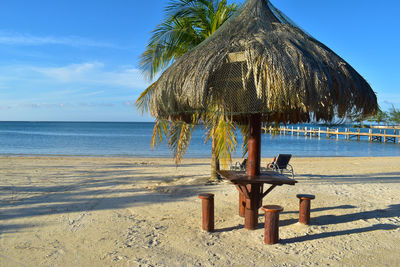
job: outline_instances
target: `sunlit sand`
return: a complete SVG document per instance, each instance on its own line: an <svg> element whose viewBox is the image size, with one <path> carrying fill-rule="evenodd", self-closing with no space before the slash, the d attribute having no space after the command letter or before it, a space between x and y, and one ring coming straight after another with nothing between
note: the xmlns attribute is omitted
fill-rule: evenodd
<svg viewBox="0 0 400 267"><path fill-rule="evenodd" d="M157 266L210 265L221 266L316 266L399 266L400 229L400 159L395 157L381 158L293 158L291 162L295 170L297 185L276 187L264 200L264 204L277 204L285 207L280 217L280 243L276 245L263 245L263 215L260 210L259 227L256 231L243 230L243 219L238 216L238 194L234 186L226 182L212 185L206 184L210 170L209 159L185 159L177 169L171 159L152 159L96 157L10 157L2 156L0 162L0 266ZM201 230L201 202L196 196L200 193L215 193L215 233L209 234ZM307 193L317 195L311 204L311 226L298 225L298 193ZM263 159L264 165L270 159Z"/></svg>

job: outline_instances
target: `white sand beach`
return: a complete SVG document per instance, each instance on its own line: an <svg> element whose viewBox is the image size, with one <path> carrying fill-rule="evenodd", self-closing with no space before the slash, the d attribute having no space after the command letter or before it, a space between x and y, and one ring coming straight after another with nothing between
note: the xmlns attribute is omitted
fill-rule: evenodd
<svg viewBox="0 0 400 267"><path fill-rule="evenodd" d="M177 169L171 159L148 159L105 157L11 157L1 156L0 161L0 266L344 266L400 266L400 157L363 158L293 158L292 162L298 183L294 186L285 185L274 189L264 200L264 204L277 204L285 207L280 216L280 244L264 245L263 212L260 210L259 227L255 232L243 229L243 219L238 214L238 194L236 188L228 182L210 185L206 184L210 169L208 159L185 159ZM210 234L201 230L201 201L196 196L200 193L215 193L215 232ZM316 194L316 199L311 202L311 226L298 225L298 193ZM269 160L263 159L263 165Z"/></svg>

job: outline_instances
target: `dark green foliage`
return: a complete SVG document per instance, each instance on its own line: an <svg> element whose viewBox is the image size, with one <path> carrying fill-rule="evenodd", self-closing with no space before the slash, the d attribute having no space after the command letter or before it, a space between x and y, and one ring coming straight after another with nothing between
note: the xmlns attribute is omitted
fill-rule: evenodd
<svg viewBox="0 0 400 267"><path fill-rule="evenodd" d="M390 120L393 123L399 125L400 123L400 109L396 109L393 105L389 112Z"/></svg>

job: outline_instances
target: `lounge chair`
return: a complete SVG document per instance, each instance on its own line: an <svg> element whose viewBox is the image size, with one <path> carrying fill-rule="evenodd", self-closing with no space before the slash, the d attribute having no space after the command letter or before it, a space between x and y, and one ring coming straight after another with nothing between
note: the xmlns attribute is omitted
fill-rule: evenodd
<svg viewBox="0 0 400 267"><path fill-rule="evenodd" d="M239 171L245 171L247 166L246 167L247 163L247 158L246 158L241 162L243 163L237 162L233 165L232 165L230 169L232 170Z"/></svg>
<svg viewBox="0 0 400 267"><path fill-rule="evenodd" d="M278 172L282 174L291 174L293 180L294 178L294 173L293 168L289 163L290 160L292 156L291 154L279 154L277 158L272 162L267 164L267 169L269 169Z"/></svg>

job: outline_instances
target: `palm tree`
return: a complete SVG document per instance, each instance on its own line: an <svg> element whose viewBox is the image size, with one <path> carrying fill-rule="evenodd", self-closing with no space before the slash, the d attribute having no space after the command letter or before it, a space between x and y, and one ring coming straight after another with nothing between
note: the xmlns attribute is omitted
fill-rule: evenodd
<svg viewBox="0 0 400 267"><path fill-rule="evenodd" d="M400 109L396 109L393 104L392 107L389 112L390 112L390 121L395 124L398 125L400 124Z"/></svg>
<svg viewBox="0 0 400 267"><path fill-rule="evenodd" d="M378 123L379 126L382 122L386 124L387 124L388 120L389 120L389 116L387 112L385 112L380 109L379 108L375 116L372 117L367 121L374 122Z"/></svg>
<svg viewBox="0 0 400 267"><path fill-rule="evenodd" d="M214 33L234 12L239 7L235 4L228 5L226 0L172 0L166 9L167 19L154 30L149 43L145 51L141 56L140 66L150 80L184 54L198 45ZM227 117L210 112L205 116L194 116L189 119L190 123L182 122L171 122L156 119L151 145L156 145L158 141L163 142L165 136L168 141L169 147L173 150L176 163L180 161L189 145L194 128L193 124L203 123L208 128L207 133L207 141L211 138L212 145L211 180L217 180L216 170L219 169L219 158L223 159L225 163L231 159L231 155L237 145L236 138L236 127ZM152 93L152 89L154 85L150 85L140 96L137 100L136 105L143 112L148 111L149 103Z"/></svg>

